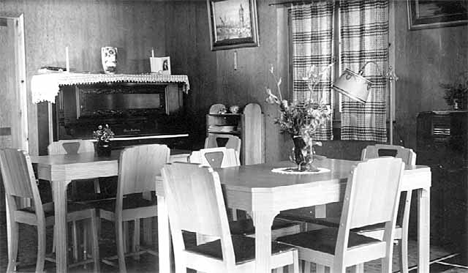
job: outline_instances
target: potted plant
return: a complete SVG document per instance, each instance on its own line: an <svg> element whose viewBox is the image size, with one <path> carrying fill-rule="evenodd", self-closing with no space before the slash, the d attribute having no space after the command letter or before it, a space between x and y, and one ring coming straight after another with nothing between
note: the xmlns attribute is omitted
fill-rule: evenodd
<svg viewBox="0 0 468 273"><path fill-rule="evenodd" d="M93 132L93 137L97 139L96 150L98 156L110 156L112 148L111 147L110 139L113 138L114 134L110 128L108 124L104 126L100 125L98 126L98 130L94 131Z"/></svg>
<svg viewBox="0 0 468 273"><path fill-rule="evenodd" d="M467 108L468 100L468 70L467 72L462 73L456 82L452 83L441 83L440 85L445 92L444 98L448 105L453 107L454 110L465 109Z"/></svg>

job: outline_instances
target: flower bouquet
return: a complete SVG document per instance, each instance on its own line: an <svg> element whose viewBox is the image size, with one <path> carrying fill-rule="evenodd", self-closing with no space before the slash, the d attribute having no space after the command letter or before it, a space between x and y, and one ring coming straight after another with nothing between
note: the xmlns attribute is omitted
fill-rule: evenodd
<svg viewBox="0 0 468 273"><path fill-rule="evenodd" d="M331 110L330 106L325 104L324 100L313 101L313 99L290 103L282 98L281 89L281 78L276 77L273 66L271 66L270 71L276 82L278 95L274 95L271 89L266 86L266 92L268 96L266 100L268 103L277 105L279 108L280 116L275 119L275 123L279 125L282 133L289 133L293 140L294 144L293 152L290 159L297 164L297 171L319 171L313 166L314 146L322 144L313 140L318 129L326 123L331 117ZM317 67L313 65L307 71L307 75L301 79L306 80L312 98L312 94L320 79L331 66L331 64L320 72Z"/></svg>
<svg viewBox="0 0 468 273"><path fill-rule="evenodd" d="M114 134L110 128L108 124L104 125L106 126L99 125L97 130L93 132L93 137L97 139L96 151L99 157L100 156L110 156L111 151L112 149L110 143L110 139L113 138Z"/></svg>

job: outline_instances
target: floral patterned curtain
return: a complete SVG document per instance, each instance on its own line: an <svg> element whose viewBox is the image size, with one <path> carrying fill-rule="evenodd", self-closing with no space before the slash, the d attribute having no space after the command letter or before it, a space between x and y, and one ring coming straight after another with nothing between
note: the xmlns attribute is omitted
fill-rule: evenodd
<svg viewBox="0 0 468 273"><path fill-rule="evenodd" d="M303 102L311 99L316 102L322 101L330 106L331 98L332 70L329 65L332 63L333 45L333 23L334 1L322 1L304 5L296 5L291 8L291 21L293 60L292 58L293 80L293 102ZM332 139L332 117L329 121L317 131L315 138L318 140L325 140ZM320 75L319 82L312 87L305 78L311 73Z"/></svg>
<svg viewBox="0 0 468 273"><path fill-rule="evenodd" d="M376 62L366 64L363 75L372 82L372 88L367 103L361 104L343 96L341 120L341 140L361 140L383 142L387 142L386 121L386 104L387 80L382 74L384 68L388 67L388 32L389 28L388 17L388 0L340 0L341 38L341 61L343 70L347 68L357 73L368 61Z"/></svg>

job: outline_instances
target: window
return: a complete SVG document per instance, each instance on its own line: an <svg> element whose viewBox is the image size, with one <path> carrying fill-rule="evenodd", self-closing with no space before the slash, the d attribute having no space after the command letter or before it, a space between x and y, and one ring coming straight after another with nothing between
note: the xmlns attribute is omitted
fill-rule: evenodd
<svg viewBox="0 0 468 273"><path fill-rule="evenodd" d="M387 142L387 129L386 123L389 106L388 78L384 75L393 57L390 47L389 37L393 34L389 24L390 14L389 0L373 0L369 1L355 0L345 1L316 1L310 4L301 4L285 7L287 14L289 49L289 64L290 88L294 100L302 100L312 96L312 99L323 99L334 108L333 125L326 126L318 137L320 139L364 140L382 142ZM371 94L366 104L360 104L340 95L332 90L331 86L335 78L339 76L344 69L348 68L353 71L358 72L365 64L364 76L373 82ZM332 67L321 79L320 84L311 93L303 78L308 68L314 65L322 72L332 62Z"/></svg>

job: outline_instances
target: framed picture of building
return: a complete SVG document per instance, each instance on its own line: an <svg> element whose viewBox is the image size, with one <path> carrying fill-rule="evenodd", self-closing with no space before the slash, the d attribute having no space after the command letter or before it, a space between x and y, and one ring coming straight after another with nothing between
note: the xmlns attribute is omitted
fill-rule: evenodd
<svg viewBox="0 0 468 273"><path fill-rule="evenodd" d="M254 47L259 46L257 14L257 5L256 0L207 0L210 32L211 46L211 50L218 50L245 47Z"/></svg>
<svg viewBox="0 0 468 273"><path fill-rule="evenodd" d="M431 0L407 0L408 18L408 25L410 30L414 30L430 28L434 28L452 26L467 24L468 22L468 0L453 0L449 1Z"/></svg>

